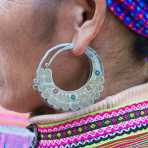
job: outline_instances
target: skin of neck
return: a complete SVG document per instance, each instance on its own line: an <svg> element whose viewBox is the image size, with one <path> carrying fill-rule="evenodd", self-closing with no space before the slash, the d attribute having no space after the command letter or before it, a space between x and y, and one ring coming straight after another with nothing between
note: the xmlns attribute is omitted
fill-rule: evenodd
<svg viewBox="0 0 148 148"><path fill-rule="evenodd" d="M108 15L104 23L102 30L103 31L99 33L96 39L92 44L92 45L97 52L101 57L104 65L105 73L105 84L104 91L102 95L102 99L106 98L105 97L113 95L131 87L141 84L145 83L147 77L144 73L144 69L145 65L142 55L139 55L135 49L134 48L135 37L133 33L129 31L119 22L115 20L116 18L112 16L111 16L109 12ZM110 31L108 31L110 27L111 26L115 29L110 29Z"/></svg>
<svg viewBox="0 0 148 148"><path fill-rule="evenodd" d="M32 4L21 6L23 8L11 7L12 10L11 15L0 13L1 22L0 25L0 82L0 104L9 109L21 112L27 112L37 110L40 108L41 112L52 113L58 112L51 109L49 109L43 102L39 94L32 89L32 81L35 75L35 71L38 64L44 53L53 46L65 42L70 42L75 31L73 27L73 19L71 13L66 13L63 10L70 12L71 6L69 1L69 5L60 6L55 19L54 20L54 26L48 23L53 21L51 16L49 22L48 18L52 15L48 11L56 8L50 4L51 8L47 7L48 2L41 5L41 1L36 2L32 0ZM112 95L136 85L144 83L146 79L144 72L144 64L143 60L136 60L140 58L134 53L136 52L133 48L133 44L135 40L134 34L130 32L109 13L108 13L101 30L90 46L95 49L102 59L104 65L105 75L105 85L101 100L108 96ZM89 65L86 56L74 57L71 53L67 52L59 56L52 65L55 81L58 86L66 90L71 90L79 88L87 81L89 73ZM22 13L23 18L19 18L18 14ZM32 16L36 13L38 13L37 18ZM61 16L65 16L64 22ZM48 29L49 24L52 28L53 29ZM65 30L62 28L64 27L68 28ZM37 11L39 7L41 11ZM30 6L35 9L30 9ZM45 16L44 20L42 16ZM13 21L7 21L9 20L15 20Z"/></svg>

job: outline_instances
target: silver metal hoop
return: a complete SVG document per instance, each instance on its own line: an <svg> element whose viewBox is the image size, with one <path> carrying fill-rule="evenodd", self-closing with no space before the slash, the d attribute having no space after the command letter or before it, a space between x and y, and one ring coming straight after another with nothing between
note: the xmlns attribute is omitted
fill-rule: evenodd
<svg viewBox="0 0 148 148"><path fill-rule="evenodd" d="M52 69L50 67L51 64L57 55L63 51L72 50L74 46L73 45L72 43L64 43L66 44L61 44L52 48L48 50L42 59L37 69L36 74L36 78L35 78L33 83L33 87L39 91L42 97L49 105L54 107L56 109L61 109L65 111L75 111L83 108L95 103L95 101L99 99L100 95L103 90L104 82L104 72L103 65L101 59L92 48L88 47L85 52L86 55L91 62L92 68L91 74L89 80L85 83L86 84L77 90L71 91L67 91L63 90L56 85L53 79ZM48 62L46 62L48 58L50 53L54 51L56 51L56 52L51 58Z"/></svg>

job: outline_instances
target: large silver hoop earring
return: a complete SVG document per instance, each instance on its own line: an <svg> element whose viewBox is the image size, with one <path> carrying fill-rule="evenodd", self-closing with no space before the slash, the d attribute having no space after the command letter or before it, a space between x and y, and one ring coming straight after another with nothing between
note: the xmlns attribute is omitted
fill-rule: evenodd
<svg viewBox="0 0 148 148"><path fill-rule="evenodd" d="M52 70L50 67L51 64L57 55L63 51L72 50L74 46L73 45L72 43L64 43L66 44L61 44L54 47L48 50L42 59L38 67L36 72L36 76L34 80L33 86L41 95L44 100L51 106L56 109L61 109L64 111L75 111L83 108L95 103L100 97L102 90L103 92L104 80L104 72L103 65L101 59L97 54L92 48L88 47L85 52L86 55L90 61L91 65L91 71L90 76L87 82L80 89L72 91L67 91L63 90L56 85L53 79L53 75ZM52 56L50 60L48 60L49 54L54 51L56 51L54 55Z"/></svg>

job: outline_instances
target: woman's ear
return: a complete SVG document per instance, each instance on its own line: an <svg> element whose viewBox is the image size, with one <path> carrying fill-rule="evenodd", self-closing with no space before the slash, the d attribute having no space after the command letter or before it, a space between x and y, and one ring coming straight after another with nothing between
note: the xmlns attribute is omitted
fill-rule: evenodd
<svg viewBox="0 0 148 148"><path fill-rule="evenodd" d="M73 42L74 46L73 53L76 55L82 55L84 52L86 48L90 43L96 36L99 32L103 24L105 18L106 12L106 4L105 0L77 0L77 2L80 1L79 4L79 10L83 10L84 11L78 11L76 12L78 19L79 20L75 26L76 32L73 38ZM87 8L86 6L87 4ZM93 15L92 13L93 11ZM80 8L81 6L81 9Z"/></svg>

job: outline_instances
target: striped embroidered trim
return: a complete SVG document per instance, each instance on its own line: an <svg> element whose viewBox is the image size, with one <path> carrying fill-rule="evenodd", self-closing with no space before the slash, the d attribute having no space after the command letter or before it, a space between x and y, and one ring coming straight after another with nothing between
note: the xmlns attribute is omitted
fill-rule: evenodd
<svg viewBox="0 0 148 148"><path fill-rule="evenodd" d="M133 136L129 136L121 139L110 142L108 142L107 144L103 144L99 146L102 148L115 148L119 147L117 148L122 147L131 147L129 146L133 147L133 146L141 148L148 147L148 132L146 133L138 134Z"/></svg>
<svg viewBox="0 0 148 148"><path fill-rule="evenodd" d="M73 147L84 147L89 145L94 144L98 145L98 143L105 141L109 139L113 139L115 137L119 137L125 134L130 134L131 132L135 132L143 130L148 128L148 101L147 101L140 103L118 109L112 111L100 113L96 113L92 115L88 115L84 117L81 117L78 119L73 120L66 123L53 126L49 124L39 125L34 125L37 127L38 135L38 147L42 148L47 147L53 148L56 147L65 147L67 146L68 148Z"/></svg>
<svg viewBox="0 0 148 148"><path fill-rule="evenodd" d="M14 126L25 127L29 125L29 115L30 117L29 113L23 114L24 113L19 113L7 110L1 107L0 108L0 125L3 126L1 125L8 126Z"/></svg>
<svg viewBox="0 0 148 148"><path fill-rule="evenodd" d="M68 128L72 128L78 126L82 126L80 125L86 124L100 120L103 120L108 118L112 118L116 117L120 115L124 115L124 114L140 110L147 109L148 107L148 101L146 101L141 103L140 103L129 106L123 107L119 109L114 110L106 112L98 113L97 112L91 115L87 115L83 117L76 119L71 120L73 121L65 122L65 123L53 126L49 126L51 125L47 123L48 124L38 124L38 132L45 132L43 133L50 132L56 132L67 129Z"/></svg>
<svg viewBox="0 0 148 148"><path fill-rule="evenodd" d="M100 129L99 129L79 135L71 137L58 139L54 140L43 140L41 139L38 146L40 147L44 147L44 146L52 148L53 147L58 147L62 146L64 147L66 146L70 148L73 147L80 147L93 144L96 143L98 143L105 140L114 138L114 137L123 135L124 134L130 134L131 132L135 132L139 130L146 129L148 125L148 118L144 119L139 119L133 120L129 122L125 123L120 123L122 124L107 127Z"/></svg>

